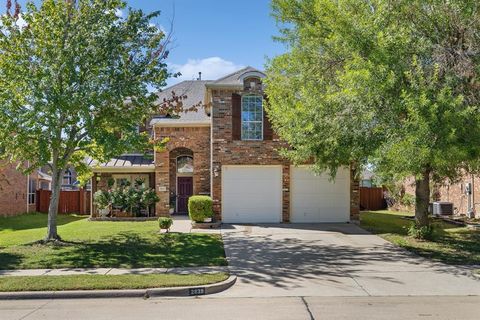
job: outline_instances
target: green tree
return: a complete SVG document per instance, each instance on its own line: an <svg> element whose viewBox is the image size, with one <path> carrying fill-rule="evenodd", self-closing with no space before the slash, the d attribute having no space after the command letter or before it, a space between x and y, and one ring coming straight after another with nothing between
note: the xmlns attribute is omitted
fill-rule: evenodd
<svg viewBox="0 0 480 320"><path fill-rule="evenodd" d="M273 15L280 27L280 36L276 38L287 45L287 52L274 58L267 63L266 91L269 97L268 114L280 136L288 142L292 148L284 153L297 162L314 159L316 170L330 170L333 176L339 166L374 164L378 170L400 178L415 176L416 182L416 199L415 216L418 225L428 225L429 181L433 179L457 178L463 171L476 171L480 149L479 76L480 22L478 2L471 0L395 0L272 0Z"/></svg>
<svg viewBox="0 0 480 320"><path fill-rule="evenodd" d="M28 168L20 167L27 173L45 165L50 167L52 175L52 194L48 215L48 229L46 241L59 239L56 220L62 174L68 165L73 165L82 174L89 172L84 160L88 156L103 162L111 157L132 150L144 150L148 145L152 148L149 136L137 133L137 127L153 110L156 97L149 89L163 87L169 74L165 62L168 52L166 48L168 37L153 23L159 12L146 14L140 10L128 9L124 0L44 0L38 7L30 1L22 13L17 4L13 13L11 1L7 1L7 14L0 17L0 147L3 157L12 162L21 164L28 162ZM120 14L121 10L127 11L124 17Z"/></svg>

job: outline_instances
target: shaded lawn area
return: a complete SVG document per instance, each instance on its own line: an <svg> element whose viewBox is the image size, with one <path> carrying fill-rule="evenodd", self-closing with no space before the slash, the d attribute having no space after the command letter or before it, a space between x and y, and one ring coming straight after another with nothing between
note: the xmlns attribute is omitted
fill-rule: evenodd
<svg viewBox="0 0 480 320"><path fill-rule="evenodd" d="M224 273L215 273L213 274L185 275L169 274L133 275L79 275L57 276L30 276L0 277L0 292L35 291L51 291L74 290L97 290L120 289L142 289L153 288L204 285L223 281L227 279L228 275Z"/></svg>
<svg viewBox="0 0 480 320"><path fill-rule="evenodd" d="M388 241L424 257L450 264L463 265L469 265L480 264L480 231L472 230L436 220L433 221L434 229L434 233L432 241L425 241L417 240L408 236L407 231L407 227L413 222L402 218L402 216L413 216L413 213L385 211L374 211L372 212L361 212L360 217L361 227L384 238Z"/></svg>
<svg viewBox="0 0 480 320"><path fill-rule="evenodd" d="M88 221L86 216L66 215L58 215L58 233L68 245L37 244L37 240L43 239L46 233L47 214L30 214L14 217L0 217L0 269L78 268L107 267L137 268L144 267L182 267L227 265L220 235L202 234L182 234L178 233L160 234L157 221L134 222L102 222Z"/></svg>

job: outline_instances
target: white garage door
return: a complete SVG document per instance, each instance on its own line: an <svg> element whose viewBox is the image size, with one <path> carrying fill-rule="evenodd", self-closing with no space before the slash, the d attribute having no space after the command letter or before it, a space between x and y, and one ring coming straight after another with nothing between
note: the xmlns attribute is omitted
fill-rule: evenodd
<svg viewBox="0 0 480 320"><path fill-rule="evenodd" d="M282 170L281 166L222 166L222 221L229 223L276 223L281 222L282 216Z"/></svg>
<svg viewBox="0 0 480 320"><path fill-rule="evenodd" d="M339 169L335 179L332 183L327 174L316 175L306 167L295 167L291 166L291 206L290 221L294 223L344 222L349 221L350 203L350 174L348 169Z"/></svg>

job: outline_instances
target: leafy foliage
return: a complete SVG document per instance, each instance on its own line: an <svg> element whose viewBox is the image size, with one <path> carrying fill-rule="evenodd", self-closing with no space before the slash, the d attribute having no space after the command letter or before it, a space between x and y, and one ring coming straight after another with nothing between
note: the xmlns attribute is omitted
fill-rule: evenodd
<svg viewBox="0 0 480 320"><path fill-rule="evenodd" d="M173 223L173 219L168 217L160 217L158 220L160 229L163 229L167 231L168 232Z"/></svg>
<svg viewBox="0 0 480 320"><path fill-rule="evenodd" d="M374 164L376 169L398 179L414 176L421 181L422 196L417 196L417 214L425 217L428 193L429 179L455 178L464 171L478 171L478 159L480 155L479 71L480 33L480 9L475 1L400 0L396 1L375 0L371 1L353 0L272 0L273 14L280 26L281 36L276 38L288 46L289 51L269 61L267 69L266 91L269 97L268 115L278 133L292 148L283 152L297 163L313 159L318 170L329 170L334 176L338 166Z"/></svg>
<svg viewBox="0 0 480 320"><path fill-rule="evenodd" d="M191 196L188 202L188 206L189 216L192 221L199 222L204 222L205 219L213 217L213 201L211 197L207 196Z"/></svg>
<svg viewBox="0 0 480 320"><path fill-rule="evenodd" d="M144 151L163 146L166 141L155 141L146 133L138 134L138 125L154 112L173 112L182 107L181 96L159 103L151 89L158 89L166 85L165 80L170 76L165 61L168 55L168 37L154 23L160 12L147 13L127 7L124 0L44 0L38 6L32 1L28 2L23 13L16 5L15 12L11 14L11 2L7 7L7 14L0 16L0 140L1 157L18 164L26 173L40 167L49 166L52 173L52 198L50 212L48 239L56 238L55 218L62 171L69 165L74 166L81 180L85 181L91 175L84 159L88 157L104 162L117 155L134 150ZM116 14L120 10L127 11L123 17ZM21 167L28 161L28 167Z"/></svg>
<svg viewBox="0 0 480 320"><path fill-rule="evenodd" d="M432 239L434 230L432 225L430 225L420 226L415 223L412 223L408 228L408 235L416 239L423 240L428 240Z"/></svg>

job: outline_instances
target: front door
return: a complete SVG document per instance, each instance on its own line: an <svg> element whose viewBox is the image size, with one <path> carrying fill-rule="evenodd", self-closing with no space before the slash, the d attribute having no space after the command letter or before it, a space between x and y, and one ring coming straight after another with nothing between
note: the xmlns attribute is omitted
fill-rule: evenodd
<svg viewBox="0 0 480 320"><path fill-rule="evenodd" d="M180 213L184 214L188 213L188 201L189 197L193 195L193 178L191 177L178 177L177 186L177 212Z"/></svg>

